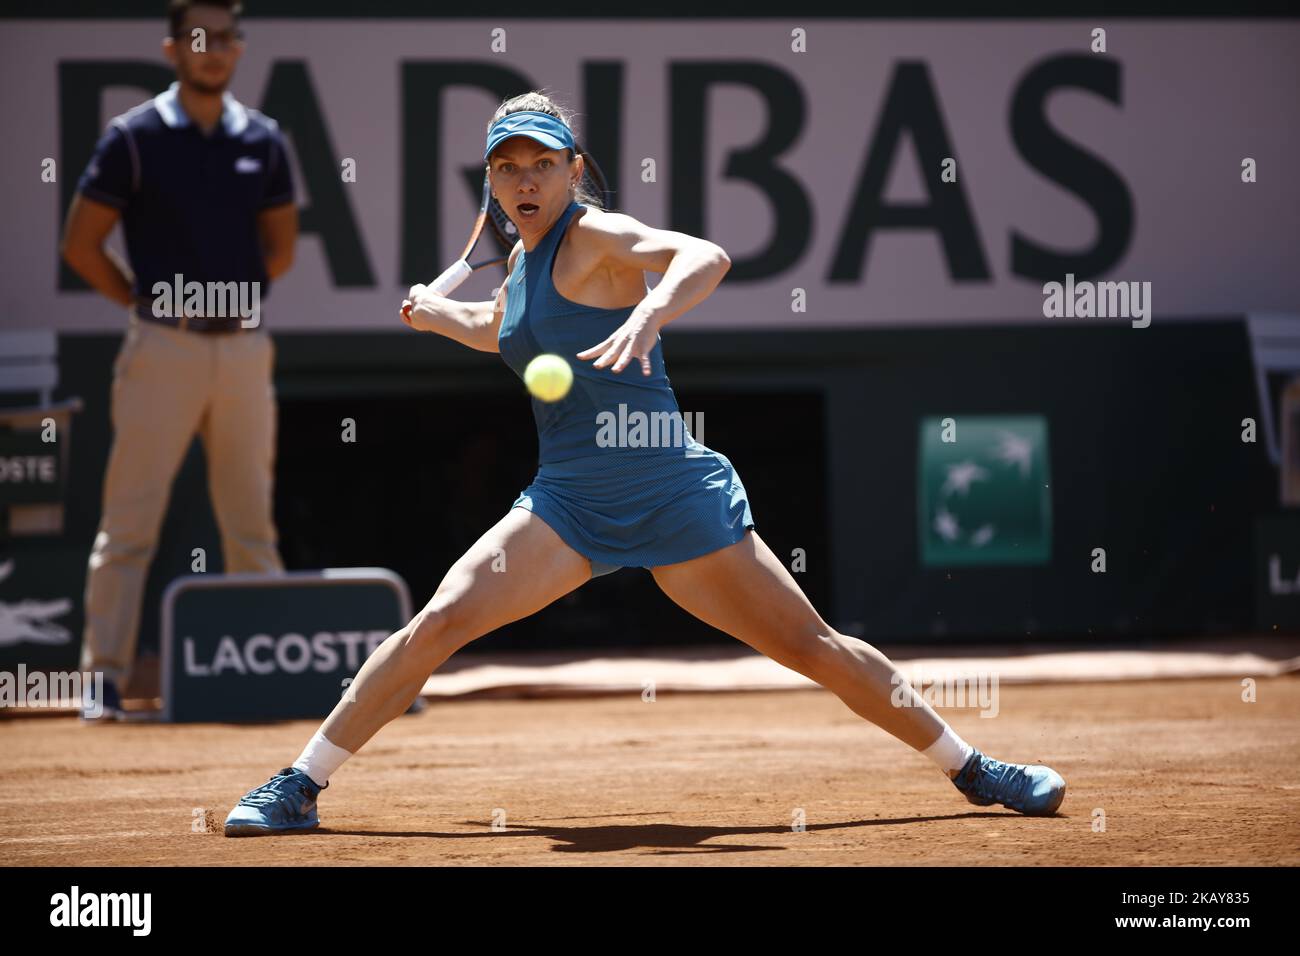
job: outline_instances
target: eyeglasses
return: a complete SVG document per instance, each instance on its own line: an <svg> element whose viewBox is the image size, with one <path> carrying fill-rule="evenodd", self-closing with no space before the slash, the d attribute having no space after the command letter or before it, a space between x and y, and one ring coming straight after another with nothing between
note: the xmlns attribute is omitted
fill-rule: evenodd
<svg viewBox="0 0 1300 956"><path fill-rule="evenodd" d="M174 40L179 43L189 41L192 49L196 52L202 52L206 50L225 50L232 49L244 41L244 32L238 28L212 32L206 31L201 28L196 28L197 33L193 31L186 35L173 36Z"/></svg>

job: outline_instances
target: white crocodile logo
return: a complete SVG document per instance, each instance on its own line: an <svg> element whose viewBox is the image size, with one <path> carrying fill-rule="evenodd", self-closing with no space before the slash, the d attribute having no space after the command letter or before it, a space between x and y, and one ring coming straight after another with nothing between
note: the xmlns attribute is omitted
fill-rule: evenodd
<svg viewBox="0 0 1300 956"><path fill-rule="evenodd" d="M69 643L72 639L72 633L65 627L52 621L71 610L73 603L71 599L64 598L50 601L24 600L14 604L0 602L0 648L24 642L53 645ZM0 563L0 583L9 577L15 568L13 559Z"/></svg>

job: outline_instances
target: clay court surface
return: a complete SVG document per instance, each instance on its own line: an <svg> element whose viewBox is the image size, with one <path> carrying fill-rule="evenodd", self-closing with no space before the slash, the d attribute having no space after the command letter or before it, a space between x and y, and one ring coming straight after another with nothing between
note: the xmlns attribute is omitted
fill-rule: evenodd
<svg viewBox="0 0 1300 956"><path fill-rule="evenodd" d="M65 716L0 720L0 856L7 865L539 865L966 865L993 864L1120 865L1295 865L1300 863L1300 678L1260 679L1257 703L1243 703L1239 679L1002 686L999 716L987 720L972 709L940 711L968 741L1005 760L1049 763L1065 776L1070 789L1056 818L1032 818L969 806L927 760L862 720L825 690L665 695L644 703L638 694L570 699L440 701L390 724L338 773L320 799L322 829L296 837L242 839L191 831L197 807L218 823L242 793L293 761L317 724L305 721L254 726L126 724L93 729ZM799 807L807 819L804 833L791 829ZM1105 812L1105 832L1093 831L1096 812Z"/></svg>

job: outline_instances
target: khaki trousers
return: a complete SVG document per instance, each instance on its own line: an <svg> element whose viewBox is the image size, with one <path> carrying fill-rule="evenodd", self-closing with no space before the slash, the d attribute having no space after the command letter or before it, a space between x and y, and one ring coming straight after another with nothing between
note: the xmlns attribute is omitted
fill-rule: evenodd
<svg viewBox="0 0 1300 956"><path fill-rule="evenodd" d="M134 661L144 587L175 476L196 432L203 442L207 461L209 491L219 528L226 572L282 572L272 512L276 409L272 378L274 347L269 335L256 330L214 335L178 330L133 318L113 369L111 414L114 436L104 484L102 518L89 561L85 598L86 620L81 669L102 672L122 689Z"/></svg>

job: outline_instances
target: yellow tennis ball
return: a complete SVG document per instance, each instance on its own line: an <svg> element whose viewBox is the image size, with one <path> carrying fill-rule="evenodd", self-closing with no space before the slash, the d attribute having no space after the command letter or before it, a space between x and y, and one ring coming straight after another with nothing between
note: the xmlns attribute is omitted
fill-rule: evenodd
<svg viewBox="0 0 1300 956"><path fill-rule="evenodd" d="M524 375L524 382L532 395L544 402L554 402L563 398L570 389L573 379L572 369L564 358L555 354L545 353L537 356L528 363Z"/></svg>

